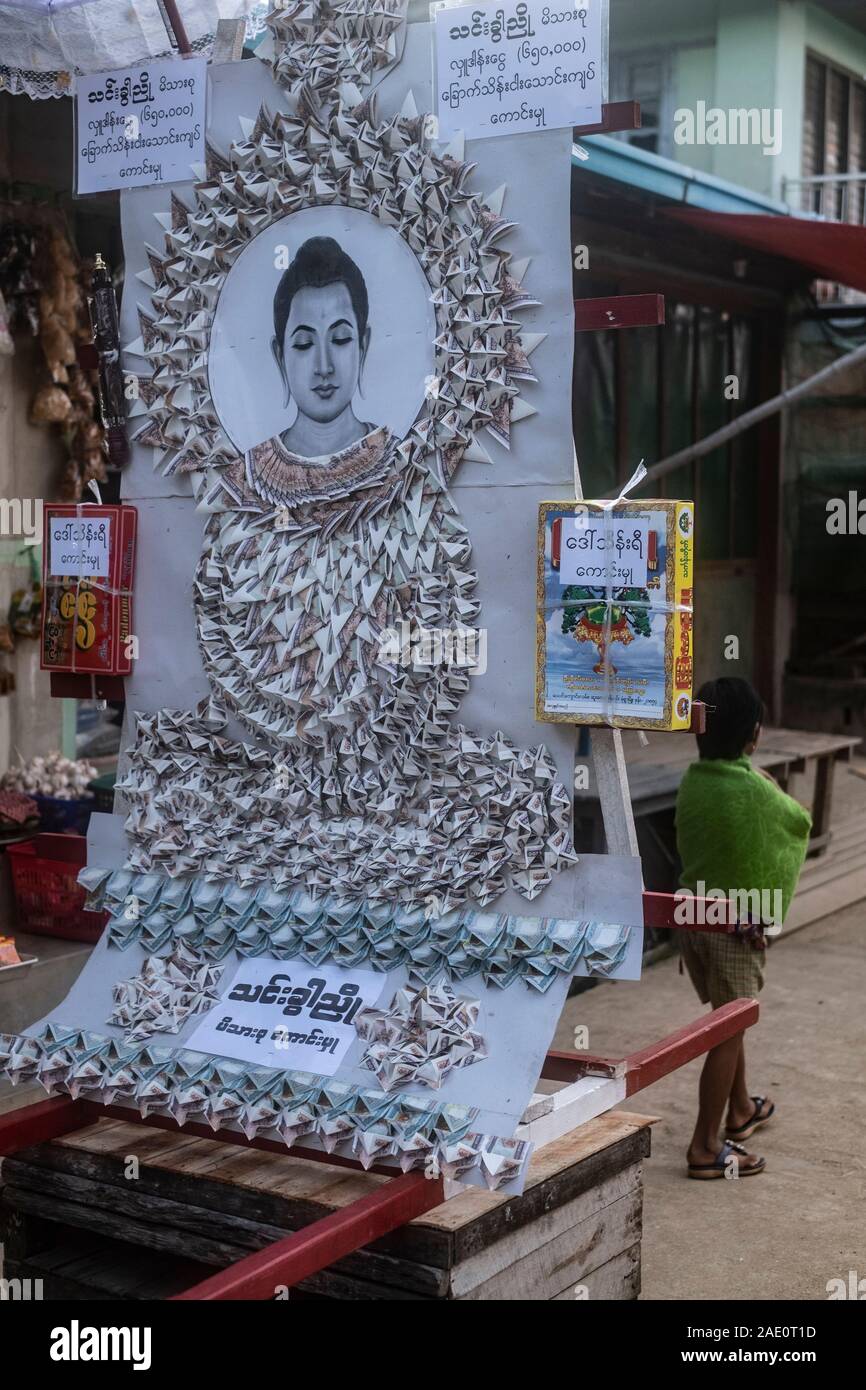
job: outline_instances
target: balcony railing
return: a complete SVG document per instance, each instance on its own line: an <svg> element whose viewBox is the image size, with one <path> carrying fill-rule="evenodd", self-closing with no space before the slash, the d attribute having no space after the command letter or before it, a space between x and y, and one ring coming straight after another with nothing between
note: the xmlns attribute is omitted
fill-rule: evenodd
<svg viewBox="0 0 866 1390"><path fill-rule="evenodd" d="M795 212L851 225L866 226L866 172L822 175L796 179L785 179L783 185L783 198ZM818 281L817 296L821 302L862 303L866 297L861 293L828 281Z"/></svg>
<svg viewBox="0 0 866 1390"><path fill-rule="evenodd" d="M798 179L786 179L783 188L784 199L796 210L832 220L866 226L866 172L858 173L824 175Z"/></svg>

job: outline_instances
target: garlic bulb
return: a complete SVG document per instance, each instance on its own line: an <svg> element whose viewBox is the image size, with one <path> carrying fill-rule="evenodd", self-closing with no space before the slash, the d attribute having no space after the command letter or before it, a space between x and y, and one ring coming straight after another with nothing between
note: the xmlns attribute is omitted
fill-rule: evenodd
<svg viewBox="0 0 866 1390"><path fill-rule="evenodd" d="M67 759L57 752L43 756L35 757L19 767L10 769L0 777L0 789L53 797L61 799L77 799L88 794L88 783L98 775L95 766L85 761Z"/></svg>

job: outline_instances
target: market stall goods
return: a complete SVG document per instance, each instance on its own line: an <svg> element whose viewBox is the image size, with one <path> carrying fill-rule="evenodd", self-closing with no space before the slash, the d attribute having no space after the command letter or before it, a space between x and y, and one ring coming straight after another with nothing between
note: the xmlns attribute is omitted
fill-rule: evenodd
<svg viewBox="0 0 866 1390"><path fill-rule="evenodd" d="M38 805L33 798L17 791L4 789L0 791L0 834L9 831L19 830L29 822L34 822L38 816Z"/></svg>
<svg viewBox="0 0 866 1390"><path fill-rule="evenodd" d="M0 935L0 968L22 964L21 958L16 948L14 940L12 937Z"/></svg>
<svg viewBox="0 0 866 1390"><path fill-rule="evenodd" d="M79 348L92 343L92 331L86 303L93 267L78 257L63 222L49 210L34 207L27 222L24 207L18 209L19 217L0 227L0 293L7 307L6 326L14 347L14 333L26 334L38 340L44 368L34 386L30 409L31 423L56 427L61 433L67 456L57 483L57 500L77 502L90 479L103 483L107 478L103 428L100 422L96 396L97 373L79 365Z"/></svg>
<svg viewBox="0 0 866 1390"><path fill-rule="evenodd" d="M87 762L69 759L56 752L45 756L35 757L27 763L10 769L0 777L0 787L4 793L17 792L30 793L59 798L77 798L87 794L88 783L97 776L97 770Z"/></svg>

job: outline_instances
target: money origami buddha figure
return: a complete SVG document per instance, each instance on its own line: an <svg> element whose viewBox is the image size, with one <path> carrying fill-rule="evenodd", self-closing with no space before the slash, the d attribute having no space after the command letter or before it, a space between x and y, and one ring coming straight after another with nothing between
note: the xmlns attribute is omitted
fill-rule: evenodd
<svg viewBox="0 0 866 1390"><path fill-rule="evenodd" d="M212 76L208 162L188 188L135 190L124 195L128 272L122 321L138 317L140 337L125 346L137 380L131 493L142 511L141 607L153 644L130 678L128 747L121 782L123 826L105 827L81 879L109 922L81 980L56 1015L0 1042L0 1066L16 1079L38 1078L53 1089L270 1140L315 1145L357 1161L421 1169L513 1191L525 1175L531 1144L516 1134L574 971L615 973L628 952L630 927L583 919L575 905L570 782L573 747L558 728L533 747L531 656L485 728L497 692L481 671L479 581L453 481L461 464L491 477L507 450L533 408L519 395L544 334L521 331L520 311L538 306L506 244L515 227L503 214L504 188L482 197L460 138L446 145L403 87L383 117L374 90L408 52L404 0L296 0L269 15L268 68L245 61ZM532 593L534 517L513 498L522 479L514 461L504 487L476 488L475 517L489 509L510 550L519 516L527 518L522 580ZM570 132L548 131L527 138L544 142L567 186ZM510 659L519 618L498 596L495 638ZM567 233L552 278L567 306L564 343L572 332ZM419 23L410 70L429 82L429 27ZM251 111L232 144L225 132L249 92ZM572 428L557 388L557 445ZM546 204L532 233L547 245ZM150 448L166 481L152 480ZM545 168L539 188L559 187Z"/></svg>
<svg viewBox="0 0 866 1390"><path fill-rule="evenodd" d="M214 699L197 734L211 744L200 764L207 792L181 816L188 766L161 762L158 778L151 767L169 718L185 750L196 719L147 717L126 780L135 866L403 903L431 915L492 902L509 886L531 901L573 857L570 835L570 797L544 747L518 748L497 730L468 731L459 723L461 699L469 688L480 613L469 538L448 486L463 457L484 458L482 430L507 445L515 422L532 411L519 401L520 382L534 379L528 355L543 335L521 337L518 311L534 302L501 243L508 231L499 194L491 206L471 191L460 144L442 149L409 99L401 114L379 124L370 89L396 58L403 16L399 3L335 7L364 51L365 96L338 66L348 60L316 7L275 11L273 66L290 108L275 115L264 109L226 158L212 153L210 178L196 188L196 212L179 212L162 257L153 256L155 317L143 316L143 339L153 370L141 387L150 414L139 439L161 449L164 469L192 474L199 499L211 512L194 587L198 639ZM220 414L208 389L220 372L214 345L232 294L244 324L267 316L267 351L238 386L253 329L232 328L234 388ZM407 391L399 372L415 321L425 324L428 374L410 385L404 428L367 412L368 393L394 414L388 383ZM239 398L262 393L254 424L274 420L274 432L241 450L231 417ZM225 742L225 715L269 751L263 760ZM451 660L419 661L415 637L433 629ZM408 248L414 279L402 269Z"/></svg>

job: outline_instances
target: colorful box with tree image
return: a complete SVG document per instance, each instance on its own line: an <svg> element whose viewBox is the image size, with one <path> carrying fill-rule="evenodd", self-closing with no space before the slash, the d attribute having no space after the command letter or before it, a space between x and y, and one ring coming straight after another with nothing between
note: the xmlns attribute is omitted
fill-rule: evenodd
<svg viewBox="0 0 866 1390"><path fill-rule="evenodd" d="M692 502L661 499L608 504L597 500L542 502L539 509L537 579L536 717L541 721L668 730L689 730L691 722L693 663L692 591L693 583L694 509Z"/></svg>

